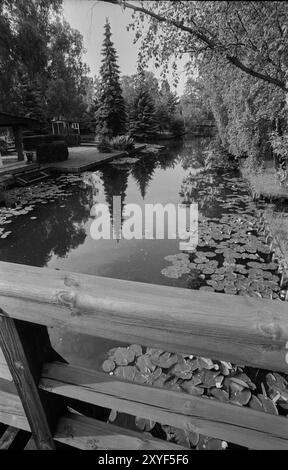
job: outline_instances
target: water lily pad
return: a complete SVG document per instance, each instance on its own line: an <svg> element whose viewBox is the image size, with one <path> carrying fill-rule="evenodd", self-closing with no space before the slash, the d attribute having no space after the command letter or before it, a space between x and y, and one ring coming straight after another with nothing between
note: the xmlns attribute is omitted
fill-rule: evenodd
<svg viewBox="0 0 288 470"><path fill-rule="evenodd" d="M137 371L135 366L118 366L114 371L114 375L120 378L131 381L134 381L135 377Z"/></svg>
<svg viewBox="0 0 288 470"><path fill-rule="evenodd" d="M278 415L279 414L276 406L274 402L268 397L262 394L258 394L257 396L261 403L263 407L264 411L270 414Z"/></svg>
<svg viewBox="0 0 288 470"><path fill-rule="evenodd" d="M214 292L214 288L210 286L202 286L198 289L201 291L205 291Z"/></svg>
<svg viewBox="0 0 288 470"><path fill-rule="evenodd" d="M163 369L167 369L173 366L173 365L177 363L177 355L172 353L166 352L162 353L164 354L159 355L157 362L157 365ZM151 357L152 362L155 364L155 359L152 359Z"/></svg>
<svg viewBox="0 0 288 470"><path fill-rule="evenodd" d="M247 405L251 397L251 392L249 389L245 389L241 391L236 391L231 393L230 396L230 403L231 403L242 406L245 405Z"/></svg>
<svg viewBox="0 0 288 470"><path fill-rule="evenodd" d="M210 394L214 397L218 399L219 401L227 403L229 402L229 395L225 390L217 388L218 387L214 387L210 389Z"/></svg>
<svg viewBox="0 0 288 470"><path fill-rule="evenodd" d="M109 359L108 359L104 361L102 365L102 369L106 372L108 373L114 370L116 366L114 361Z"/></svg>
<svg viewBox="0 0 288 470"><path fill-rule="evenodd" d="M148 432L152 430L155 426L156 423L154 421L147 419L139 417L136 417L135 420L136 426L143 431L147 431Z"/></svg>
<svg viewBox="0 0 288 470"><path fill-rule="evenodd" d="M189 381L185 381L181 384L181 388L186 392L194 396L201 396L204 394L204 390L205 389L198 387Z"/></svg>
<svg viewBox="0 0 288 470"><path fill-rule="evenodd" d="M119 365L127 365L133 362L135 358L135 352L131 349L127 348L124 348L118 347L110 359L113 359L116 364Z"/></svg>
<svg viewBox="0 0 288 470"><path fill-rule="evenodd" d="M140 371L141 373L146 374L151 371L153 371L156 369L156 365L154 365L149 357L150 356L144 355L137 357L136 365Z"/></svg>

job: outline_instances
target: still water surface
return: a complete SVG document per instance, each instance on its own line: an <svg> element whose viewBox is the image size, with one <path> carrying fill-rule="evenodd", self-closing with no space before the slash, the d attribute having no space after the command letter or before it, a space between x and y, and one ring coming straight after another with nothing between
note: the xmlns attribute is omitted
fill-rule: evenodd
<svg viewBox="0 0 288 470"><path fill-rule="evenodd" d="M185 202L198 202L207 243L202 239L199 249L203 251L203 255L217 249L218 241L209 237L207 220L217 225L221 217L226 217L223 223L230 223L229 236L241 225L237 218L242 217L245 223L251 223L250 235L255 237L257 226L257 212L251 200L246 187L239 176L232 173L223 175L206 175L198 181L196 176L203 162L203 154L207 141L200 138L179 143L170 142L166 150L157 155L146 156L133 163L121 165L106 164L94 172L87 173L73 178L60 177L53 181L33 187L33 201L33 213L12 218L8 228L11 232L9 237L1 241L0 259L6 261L102 276L181 287L196 288L206 285L206 281L199 278L199 273L191 277L186 271L180 276L174 275L172 270L168 276L160 272L170 265L164 257L179 253L179 240L93 240L90 234L90 226L94 219L90 215L91 207L96 203L107 203L111 211L113 196L121 195L123 204L136 203L142 207L146 203L179 204ZM69 333L59 330L51 330L50 335L55 349L68 360L93 368L99 366L103 352L113 346L112 342ZM221 265L221 253L217 253L216 261L205 268L209 278L209 269L213 271L217 263ZM243 273L238 275L243 277L249 259L243 259ZM262 254L261 263L270 263L266 255ZM43 197L43 189L50 186L51 190ZM227 282L224 289L236 289L234 284L229 286ZM56 187L60 192L58 197L54 196ZM228 260L235 255L226 253ZM246 240L242 233L242 245ZM40 191L37 200L37 187Z"/></svg>

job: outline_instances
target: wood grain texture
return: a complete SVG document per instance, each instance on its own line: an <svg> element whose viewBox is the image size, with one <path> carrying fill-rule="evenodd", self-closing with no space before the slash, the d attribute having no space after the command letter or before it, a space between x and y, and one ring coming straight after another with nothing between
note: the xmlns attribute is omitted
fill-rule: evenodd
<svg viewBox="0 0 288 470"><path fill-rule="evenodd" d="M0 438L0 450L8 450L10 447L14 440L17 436L19 432L19 429L9 426Z"/></svg>
<svg viewBox="0 0 288 470"><path fill-rule="evenodd" d="M122 428L86 417L79 414L71 412L60 418L54 437L55 441L82 449L92 450L97 449L109 450L110 449L123 450L127 449L140 450L181 450L183 447L154 438L148 434L144 434ZM15 427L24 430L29 431L29 425L22 405L19 397L13 394L0 391L0 421L11 426L12 420ZM36 449L35 442L32 437L26 446L27 450Z"/></svg>
<svg viewBox="0 0 288 470"><path fill-rule="evenodd" d="M40 387L50 392L119 411L185 429L197 431L203 434L222 439L255 449L288 449L288 429L287 418L272 415L245 407L223 403L212 399L195 397L188 394L150 386L131 383L106 374L68 365L57 363L51 363L44 366L40 383Z"/></svg>
<svg viewBox="0 0 288 470"><path fill-rule="evenodd" d="M288 372L288 306L286 302L256 299L250 297L236 296L112 279L1 262L0 267L0 305L4 313L12 317L44 325L65 328L79 332L130 343L135 342L145 345L182 353L192 353L217 359L229 360L237 364L244 364L272 370Z"/></svg>
<svg viewBox="0 0 288 470"><path fill-rule="evenodd" d="M6 361L1 348L0 346L0 378L10 381L12 381L13 380Z"/></svg>
<svg viewBox="0 0 288 470"><path fill-rule="evenodd" d="M154 438L147 433L143 433L126 429L73 413L68 413L65 417L61 418L54 437L56 441L84 450L169 450L173 451L186 449L185 448L166 441Z"/></svg>
<svg viewBox="0 0 288 470"><path fill-rule="evenodd" d="M19 396L13 393L8 392L0 390L0 422L4 424L28 431L30 431L30 427L27 419L25 413L24 409Z"/></svg>
<svg viewBox="0 0 288 470"><path fill-rule="evenodd" d="M34 440L32 436L27 443L24 449L25 450L37 450L37 448Z"/></svg>
<svg viewBox="0 0 288 470"><path fill-rule="evenodd" d="M1 315L0 320L0 345L11 374L18 393L24 408L36 445L39 450L51 450L55 449L54 442L50 430L46 416L31 369L24 351L14 320Z"/></svg>

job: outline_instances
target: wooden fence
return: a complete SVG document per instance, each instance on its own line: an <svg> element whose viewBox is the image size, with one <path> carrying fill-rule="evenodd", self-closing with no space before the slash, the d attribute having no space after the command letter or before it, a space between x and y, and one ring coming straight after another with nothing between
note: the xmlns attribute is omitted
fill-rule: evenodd
<svg viewBox="0 0 288 470"><path fill-rule="evenodd" d="M99 371L91 370L64 362L51 347L46 327L54 327L104 338L158 348L177 353L194 354L270 370L288 372L288 310L286 302L265 300L133 282L0 262L0 344L2 351L0 355L0 423L33 432L28 448L54 449L56 441L82 449L183 449L178 445L90 418L72 411L67 407L68 399L116 410L217 438L255 449L288 449L288 423L287 418L203 397L196 397L189 394L126 381Z"/></svg>

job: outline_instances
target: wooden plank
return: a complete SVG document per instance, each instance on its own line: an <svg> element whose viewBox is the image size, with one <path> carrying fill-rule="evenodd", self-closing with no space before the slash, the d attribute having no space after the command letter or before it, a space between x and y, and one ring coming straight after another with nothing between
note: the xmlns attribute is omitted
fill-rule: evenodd
<svg viewBox="0 0 288 470"><path fill-rule="evenodd" d="M12 381L13 380L3 353L1 347L0 348L0 378L10 381Z"/></svg>
<svg viewBox="0 0 288 470"><path fill-rule="evenodd" d="M19 429L9 426L5 431L3 435L0 438L0 450L8 450L12 443L17 436L19 432Z"/></svg>
<svg viewBox="0 0 288 470"><path fill-rule="evenodd" d="M129 430L70 412L67 416L60 419L58 427L54 437L56 441L75 447L82 450L169 450L173 451L186 449L185 448L169 442L151 437L149 434Z"/></svg>
<svg viewBox="0 0 288 470"><path fill-rule="evenodd" d="M60 419L54 437L55 441L83 449L95 449L97 445L99 449L112 449L123 450L127 449L152 450L160 449L167 450L181 450L183 448L175 444L169 443L152 437L148 435L125 429L106 423L82 416L76 413L68 413ZM19 397L13 394L0 391L0 422L10 425L12 420L15 424L15 427L29 431L29 425L22 405ZM30 450L35 449L35 443L31 438L26 446L26 450Z"/></svg>
<svg viewBox="0 0 288 470"><path fill-rule="evenodd" d="M38 388L36 384L21 341L14 320L5 316L0 316L0 345L7 363L27 417L36 445L39 450L53 450L55 447L41 399L38 392Z"/></svg>
<svg viewBox="0 0 288 470"><path fill-rule="evenodd" d="M140 385L121 380L98 371L94 371L59 363L51 363L44 366L40 383L40 387L50 392L108 408L115 409L132 415L150 419L162 423L190 430L194 430L207 435L239 444L250 448L261 449L288 449L288 431L287 418L266 413L235 405L222 403L216 400L196 397L188 394L144 385Z"/></svg>
<svg viewBox="0 0 288 470"><path fill-rule="evenodd" d="M25 447L24 450L37 450L37 448L34 440L33 437L31 437Z"/></svg>
<svg viewBox="0 0 288 470"><path fill-rule="evenodd" d="M286 302L256 299L248 297L214 293L105 278L2 262L0 262L0 303L2 310L14 318L49 326L61 327L86 334L124 341L129 343L134 342L180 353L193 353L199 355L272 370L288 372L288 306Z"/></svg>
<svg viewBox="0 0 288 470"><path fill-rule="evenodd" d="M30 431L30 427L27 419L25 413L23 406L20 399L18 395L8 392L0 390L0 422L10 426L28 431Z"/></svg>

